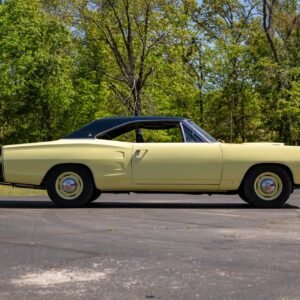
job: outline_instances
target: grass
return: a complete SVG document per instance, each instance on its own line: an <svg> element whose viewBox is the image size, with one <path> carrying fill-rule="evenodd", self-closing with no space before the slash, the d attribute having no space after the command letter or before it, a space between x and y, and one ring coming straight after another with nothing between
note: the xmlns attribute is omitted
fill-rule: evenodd
<svg viewBox="0 0 300 300"><path fill-rule="evenodd" d="M21 188L16 188L9 186L0 185L0 197L3 196L23 196L46 195L46 191L42 190L33 189Z"/></svg>

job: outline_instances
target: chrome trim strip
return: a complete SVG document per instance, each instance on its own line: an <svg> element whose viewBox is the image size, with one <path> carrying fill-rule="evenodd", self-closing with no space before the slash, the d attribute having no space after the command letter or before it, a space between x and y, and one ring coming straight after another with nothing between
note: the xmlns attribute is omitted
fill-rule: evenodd
<svg viewBox="0 0 300 300"><path fill-rule="evenodd" d="M209 143L213 143L203 135L202 134L202 133L197 131L189 125L189 123L185 120L187 119L183 120L184 126L188 127L191 131L192 131L204 142Z"/></svg>
<svg viewBox="0 0 300 300"><path fill-rule="evenodd" d="M186 143L186 137L183 126L182 121L180 123L181 132L183 139L184 143Z"/></svg>

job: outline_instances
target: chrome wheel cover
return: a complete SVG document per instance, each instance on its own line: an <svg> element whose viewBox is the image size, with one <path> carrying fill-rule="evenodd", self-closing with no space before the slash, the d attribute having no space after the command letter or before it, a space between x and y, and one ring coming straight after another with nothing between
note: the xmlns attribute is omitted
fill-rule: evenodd
<svg viewBox="0 0 300 300"><path fill-rule="evenodd" d="M283 186L281 178L276 174L271 172L267 172L260 174L255 180L254 184L254 188L256 195L260 198L264 200L270 201L276 199L281 193L283 189Z"/></svg>
<svg viewBox="0 0 300 300"><path fill-rule="evenodd" d="M55 184L55 188L58 195L62 198L66 200L72 200L78 197L79 197L83 190L83 183L82 179L77 173L73 172L64 172L57 177Z"/></svg>

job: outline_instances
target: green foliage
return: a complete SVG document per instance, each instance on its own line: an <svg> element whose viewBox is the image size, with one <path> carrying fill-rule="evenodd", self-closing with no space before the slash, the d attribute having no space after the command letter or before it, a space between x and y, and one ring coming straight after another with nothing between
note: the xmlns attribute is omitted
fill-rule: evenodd
<svg viewBox="0 0 300 300"><path fill-rule="evenodd" d="M65 110L70 105L72 90L72 86L68 74L72 65L69 57L65 53L70 36L63 26L51 18L45 18L37 1L33 1L29 4L19 0L6 1L1 7L1 44L0 55L2 64L0 96L4 120L10 130L2 137L11 142L21 139L25 141L52 138L51 132L55 131L55 125L61 123L61 117Z"/></svg>
<svg viewBox="0 0 300 300"><path fill-rule="evenodd" d="M185 116L193 119L215 136L229 142L277 140L292 144L299 144L300 135L300 28L299 1L295 0L253 0L205 1L187 0L175 1L157 0L153 1L141 0L94 0L90 1L76 0L4 0L0 6L0 140L3 144L55 139L94 119L106 116L136 114ZM166 140L163 133L157 133L157 139Z"/></svg>
<svg viewBox="0 0 300 300"><path fill-rule="evenodd" d="M76 68L75 59L80 58L73 53L79 49L74 49L73 37L70 32L60 19L53 15L49 15L44 12L39 1L6 0L0 7L0 37L1 41L0 48L0 96L1 112L0 116L1 128L1 140L5 143L12 143L54 139L60 137L69 131L76 123L73 118L74 113L81 114L83 106L83 111L89 110L89 114L83 114L84 122L93 119L96 108L92 105L94 93L88 80L83 84L84 79ZM81 102L77 101L80 93L86 97L80 98Z"/></svg>

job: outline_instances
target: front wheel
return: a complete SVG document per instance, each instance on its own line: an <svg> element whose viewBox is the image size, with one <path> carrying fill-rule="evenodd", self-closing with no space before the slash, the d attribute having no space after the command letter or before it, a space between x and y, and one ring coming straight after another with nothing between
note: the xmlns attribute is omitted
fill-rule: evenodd
<svg viewBox="0 0 300 300"><path fill-rule="evenodd" d="M247 174L242 187L242 193L246 200L248 202L252 204L257 207L268 208L274 208L281 207L288 199L292 191L292 180L290 176L286 170L279 166L271 165L269 166L258 166L253 169Z"/></svg>
<svg viewBox="0 0 300 300"><path fill-rule="evenodd" d="M247 199L245 195L244 190L245 189L241 188L238 193L239 197L244 201L249 204L251 204L251 202Z"/></svg>
<svg viewBox="0 0 300 300"><path fill-rule="evenodd" d="M87 203L90 203L97 200L100 196L101 194L100 190L99 190L95 188L91 197Z"/></svg>
<svg viewBox="0 0 300 300"><path fill-rule="evenodd" d="M57 206L62 207L81 207L88 203L92 196L94 192L94 185L92 177L88 169L82 166L74 165L61 165L63 166L58 166L52 170L50 174L46 184L48 194L51 199Z"/></svg>

